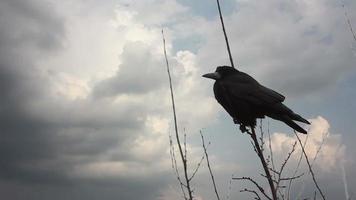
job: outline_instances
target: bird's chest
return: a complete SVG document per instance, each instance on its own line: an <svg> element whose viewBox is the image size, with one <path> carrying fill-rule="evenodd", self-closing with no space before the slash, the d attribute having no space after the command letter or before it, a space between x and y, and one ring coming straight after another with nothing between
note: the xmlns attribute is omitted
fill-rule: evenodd
<svg viewBox="0 0 356 200"><path fill-rule="evenodd" d="M238 97L232 96L228 89L229 88L224 87L221 83L217 82L214 85L214 94L216 99L232 117L237 117L241 115L249 114L250 110L249 105L242 99Z"/></svg>

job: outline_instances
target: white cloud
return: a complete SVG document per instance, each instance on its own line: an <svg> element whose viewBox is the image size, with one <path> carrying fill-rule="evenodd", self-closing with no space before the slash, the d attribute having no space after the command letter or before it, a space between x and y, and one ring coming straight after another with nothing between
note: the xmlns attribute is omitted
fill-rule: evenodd
<svg viewBox="0 0 356 200"><path fill-rule="evenodd" d="M317 156L315 164L319 167L324 170L330 170L339 167L338 163L346 161L345 152L345 145L342 144L341 139L341 135L335 134L329 132L330 126L329 122L321 116L316 117L318 118L311 119L311 125L308 130L308 135L299 134L303 144L307 140L305 148L306 153L311 162L312 162L316 154ZM271 137L271 142L273 151L276 152L279 157L285 156L287 152L291 151L292 146L297 139L294 134L278 133L274 133ZM292 158L298 160L299 156L302 152L299 143L297 143L296 150Z"/></svg>
<svg viewBox="0 0 356 200"><path fill-rule="evenodd" d="M346 26L342 8L334 2L328 1L287 1L275 0L264 3L253 0L239 3L238 10L231 15L224 18L235 62L241 70L256 76L258 80L285 94L290 97L302 97L308 94L314 95L323 89L335 87L335 83L346 73L353 69L355 59L350 48L351 36ZM203 30L201 35L206 41L198 51L197 57L199 66L209 71L213 70L215 66L229 63L225 45L218 19L210 22L208 26L196 24L199 28Z"/></svg>
<svg viewBox="0 0 356 200"><path fill-rule="evenodd" d="M80 1L52 2L49 7L38 7L17 1L8 8L1 6L1 11L14 20L1 30L0 43L6 46L6 61L23 67L4 75L5 101L5 109L14 113L4 113L4 121L13 119L12 123L5 123L7 128L5 150L10 169L17 170L17 163L21 163L20 167L33 166L23 173L47 176L43 169L56 171L59 175L70 174L68 179L87 178L97 179L124 178L151 178L171 171L168 147L168 132L172 132L172 116L165 64L162 51L161 25L167 23L166 31L167 47L173 78L180 129L186 128L188 133L196 134L197 130L216 122L218 107L211 89L212 83L200 77L203 73L214 70L216 65L227 63L227 58L219 23L195 16L175 0L160 0L138 1L122 1L116 6L108 2ZM263 3L254 0L239 2L242 6L231 15L225 18L233 52L242 68L289 94L305 94L331 85L353 66L348 47L349 31L342 28L343 17L338 8L329 2L285 1L279 0ZM325 137L323 147L316 162L322 169L333 169L337 163L344 158L345 148L341 143L341 135L328 134L329 124L325 119L319 117L313 120L306 150L312 158ZM172 51L174 42L185 39L197 35L201 41L197 50ZM290 135L277 133L273 135L273 147L278 152L286 152L295 139ZM217 173L239 170L239 164L225 162L212 152L211 160ZM91 98L96 86L105 81L112 90L108 98ZM187 145L192 166L199 161L203 151L199 145ZM30 8L30 10L12 10L11 8ZM51 12L51 5L57 11L55 15ZM9 46L14 47L11 52L7 52ZM14 158L22 162L11 163ZM39 69L41 76L35 75ZM22 156L31 158L22 160Z"/></svg>

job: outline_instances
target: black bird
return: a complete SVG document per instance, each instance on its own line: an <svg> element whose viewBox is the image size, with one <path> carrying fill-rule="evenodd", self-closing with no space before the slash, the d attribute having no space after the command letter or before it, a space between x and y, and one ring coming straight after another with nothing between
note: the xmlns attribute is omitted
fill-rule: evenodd
<svg viewBox="0 0 356 200"><path fill-rule="evenodd" d="M240 128L242 132L246 132L246 126L255 127L257 118L263 118L267 116L285 123L296 131L306 134L307 132L292 120L310 124L307 120L294 112L282 103L286 97L260 84L253 78L247 74L228 66L219 66L214 73L209 73L202 76L216 80L214 84L214 90L215 98L230 115L232 117L235 124L240 124Z"/></svg>

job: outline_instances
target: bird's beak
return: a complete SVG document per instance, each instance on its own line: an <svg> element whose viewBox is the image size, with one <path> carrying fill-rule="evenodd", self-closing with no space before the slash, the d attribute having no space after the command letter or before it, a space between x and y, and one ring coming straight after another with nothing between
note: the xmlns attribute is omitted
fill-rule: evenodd
<svg viewBox="0 0 356 200"><path fill-rule="evenodd" d="M220 79L221 77L221 75L217 72L213 72L215 73L208 73L203 75L202 77L209 78L216 80Z"/></svg>

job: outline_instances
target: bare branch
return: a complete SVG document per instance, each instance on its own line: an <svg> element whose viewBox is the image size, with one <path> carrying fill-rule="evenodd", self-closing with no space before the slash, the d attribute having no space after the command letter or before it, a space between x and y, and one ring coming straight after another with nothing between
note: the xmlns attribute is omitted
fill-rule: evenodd
<svg viewBox="0 0 356 200"><path fill-rule="evenodd" d="M193 172L191 178L190 176L189 180L192 180L195 175L200 167L202 163L203 159L204 161L205 155L205 153L201 158L197 166ZM208 147L210 144L209 142L206 148L208 148Z"/></svg>
<svg viewBox="0 0 356 200"><path fill-rule="evenodd" d="M297 176L292 177L280 178L281 181L290 180L298 179L299 178L303 176L305 174L303 173Z"/></svg>
<svg viewBox="0 0 356 200"><path fill-rule="evenodd" d="M226 32L224 23L222 14L219 0L217 0L217 5L219 13L221 23L223 31L226 44L229 57L230 61L232 67L235 68L233 61L233 58L232 57L230 48L228 38Z"/></svg>
<svg viewBox="0 0 356 200"><path fill-rule="evenodd" d="M175 105L173 88L172 83L172 81L170 71L169 64L166 51L166 46L164 34L163 30L162 29L162 34L163 46L164 54L166 63L167 71L169 82L171 97L172 106L174 121L175 133L178 146L181 159L183 164L184 174L185 179L189 197L189 200L193 200L192 190L190 186L190 182L188 177L187 168L187 161L185 158L180 141L179 137L177 121Z"/></svg>
<svg viewBox="0 0 356 200"><path fill-rule="evenodd" d="M293 174L292 177L296 176L296 175L298 172L303 156L303 152L301 152L300 157L299 157L297 165ZM288 199L290 199L290 193L292 185L293 179L291 179L288 184L288 188L287 195ZM307 134L303 144L303 146L302 144L303 148L305 148L309 137L309 134Z"/></svg>
<svg viewBox="0 0 356 200"><path fill-rule="evenodd" d="M279 171L279 175L278 180L276 186L277 191L279 187L279 186L282 176L283 171L288 161L295 150L297 148L295 148L297 143L296 140L292 147L292 150L288 153L287 157L282 164L280 169Z"/></svg>
<svg viewBox="0 0 356 200"><path fill-rule="evenodd" d="M273 200L277 200L277 196L276 189L274 185L273 180L272 178L267 164L262 151L260 147L259 143L257 139L255 131L253 127L251 127L251 131L250 135L255 145L254 145L257 152L258 157L259 157L267 178L271 191Z"/></svg>
<svg viewBox="0 0 356 200"><path fill-rule="evenodd" d="M321 150L323 145L324 145L325 141L329 134L328 132L327 134L323 136L322 141L319 146L317 151L311 163L311 165L312 167L315 162L317 158L317 157Z"/></svg>
<svg viewBox="0 0 356 200"><path fill-rule="evenodd" d="M232 187L232 181L233 175L232 173L231 178L229 181L228 194L227 192L226 200L229 200L230 198L230 194Z"/></svg>
<svg viewBox="0 0 356 200"><path fill-rule="evenodd" d="M185 128L183 129L184 135L184 159L187 160L187 148L186 139L186 135Z"/></svg>
<svg viewBox="0 0 356 200"><path fill-rule="evenodd" d="M268 120L267 129L267 130L269 142L270 158L272 164L272 168L273 170L277 169L275 167L273 155L273 152L271 144L271 138L270 129L269 122ZM273 175L274 177L274 179L276 179L275 175Z"/></svg>
<svg viewBox="0 0 356 200"><path fill-rule="evenodd" d="M263 126L262 119L260 119L260 125L259 126L260 130L260 134L261 134L259 138L260 140L260 147L262 152L264 152L264 143L265 145L264 139L264 135Z"/></svg>
<svg viewBox="0 0 356 200"><path fill-rule="evenodd" d="M231 179L236 180L247 180L254 184L257 188L267 199L272 200L272 198L268 196L264 190L256 181L249 177L234 177Z"/></svg>
<svg viewBox="0 0 356 200"><path fill-rule="evenodd" d="M212 170L211 168L209 159L206 146L205 145L204 137L203 136L202 131L200 131L200 132L202 143L203 146L206 159L208 168L209 169L209 173L210 173L214 189L217 199L220 200L220 199L217 189L215 181Z"/></svg>
<svg viewBox="0 0 356 200"><path fill-rule="evenodd" d="M253 198L256 200L261 200L260 196L259 195L256 191L245 188L245 189L239 191L242 192L248 192L253 194L257 197Z"/></svg>
<svg viewBox="0 0 356 200"><path fill-rule="evenodd" d="M182 183L181 177L179 173L179 172L176 159L175 152L172 139L171 135L169 135L170 145L170 153L171 157L172 167L174 170L178 181L180 185L180 189L181 188L184 199L186 200L188 199L185 192L184 187L186 187L186 185Z"/></svg>
<svg viewBox="0 0 356 200"><path fill-rule="evenodd" d="M313 181L318 190L320 195L322 196L323 200L325 200L325 197L319 186L317 182L313 171L311 166L307 155L300 139L297 133L296 132L295 130L294 133L295 134L302 149L302 151L306 160L307 164L309 168L309 171L312 176Z"/></svg>
<svg viewBox="0 0 356 200"><path fill-rule="evenodd" d="M356 43L356 35L353 29L350 18L349 17L346 9L344 3L342 3L342 6L344 10L344 14L348 25L351 33L353 37L353 38L355 41Z"/></svg>

